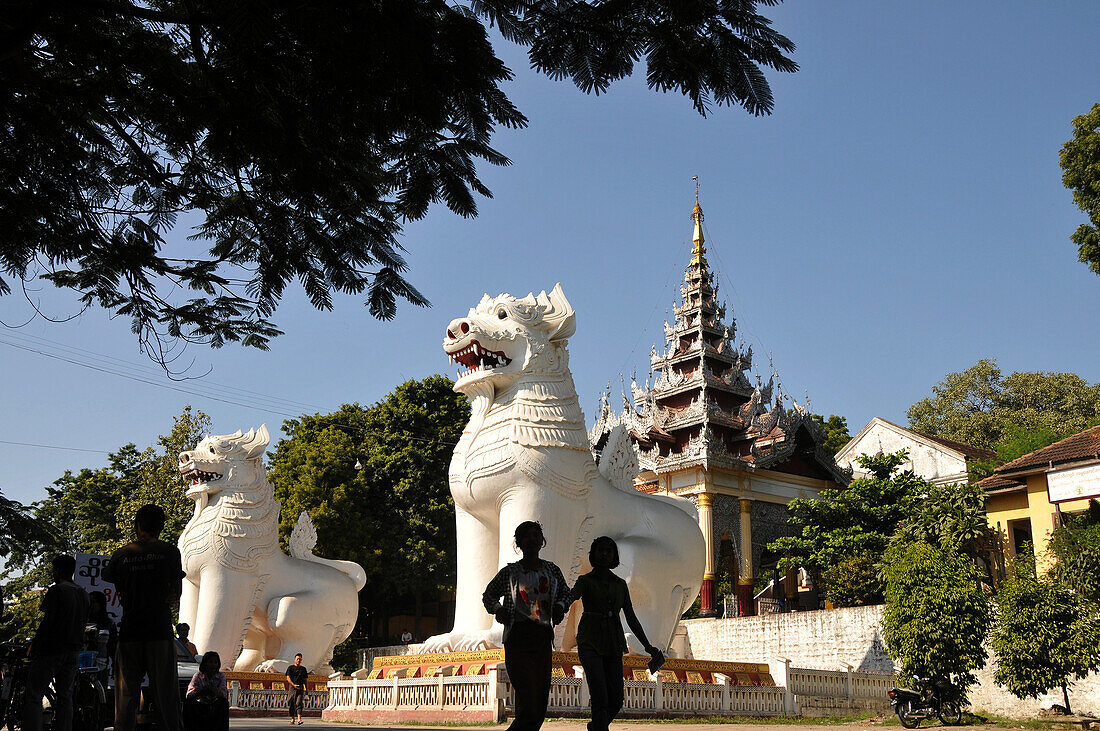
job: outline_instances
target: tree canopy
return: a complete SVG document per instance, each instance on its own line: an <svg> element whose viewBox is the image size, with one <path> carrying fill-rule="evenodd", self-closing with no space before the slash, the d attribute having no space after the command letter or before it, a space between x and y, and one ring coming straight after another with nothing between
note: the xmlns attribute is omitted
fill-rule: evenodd
<svg viewBox="0 0 1100 731"><path fill-rule="evenodd" d="M913 404L908 411L909 426L916 431L995 450L1001 461L1007 461L1087 428L1100 422L1100 384L1091 384L1073 373L1043 372L1016 372L1004 377L995 359L981 359L977 364L961 372L948 373L943 380L932 388L932 395Z"/></svg>
<svg viewBox="0 0 1100 731"><path fill-rule="evenodd" d="M144 347L163 363L177 340L221 345L233 341L263 349L280 332L271 319L289 283L299 282L314 308L331 309L335 293L361 295L374 318L394 318L398 300L426 306L427 300L408 280L399 235L437 203L464 217L477 215L476 196L492 195L477 176L476 163L509 164L490 143L495 129L524 127L527 120L500 88L513 74L494 53L486 26L527 49L532 68L555 79L570 79L585 93L599 93L630 74L644 56L650 89L680 92L704 116L712 105L739 105L754 115L769 114L774 104L765 69L793 73L792 45L757 9L780 0L728 3L639 0L577 2L397 0L363 3L308 0L296 3L118 0L59 4L19 0L5 4L0 57L0 227L0 273L23 283L40 277L76 293L80 301L128 318ZM187 222L188 243L168 236ZM0 279L0 294L11 292L11 279Z"/></svg>
<svg viewBox="0 0 1100 731"><path fill-rule="evenodd" d="M447 476L450 455L470 415L466 398L452 390L453 382L442 375L400 385L378 403L371 406L345 405L332 414L306 416L283 423L287 437L276 445L269 473L283 507L280 533L285 543L302 509L308 512L318 532L317 554L356 561L365 567L368 581L361 600L380 622L406 600L415 602L435 592L453 588L455 577L455 523Z"/></svg>
<svg viewBox="0 0 1100 731"><path fill-rule="evenodd" d="M1090 111L1073 119L1073 138L1064 144L1060 152L1060 162L1063 173L1063 184L1072 191L1074 203L1088 216L1088 223L1080 224L1071 236L1071 241L1078 246L1079 261L1088 265L1091 271L1100 276L1100 103L1093 105Z"/></svg>

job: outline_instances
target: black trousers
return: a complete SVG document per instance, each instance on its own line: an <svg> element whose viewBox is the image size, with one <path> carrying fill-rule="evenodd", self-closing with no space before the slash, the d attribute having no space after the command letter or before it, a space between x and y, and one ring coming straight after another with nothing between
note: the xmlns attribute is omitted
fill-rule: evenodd
<svg viewBox="0 0 1100 731"><path fill-rule="evenodd" d="M305 703L305 686L301 689L291 687L289 694L289 714L291 718L302 717Z"/></svg>
<svg viewBox="0 0 1100 731"><path fill-rule="evenodd" d="M229 708L227 699L219 697L212 702L203 702L193 699L184 700L182 711L183 722L185 731L229 731Z"/></svg>
<svg viewBox="0 0 1100 731"><path fill-rule="evenodd" d="M591 721L587 726L589 731L607 731L610 724L622 709L624 701L623 659L621 654L602 655L592 650L580 649L578 653L589 689L591 702Z"/></svg>
<svg viewBox="0 0 1100 731"><path fill-rule="evenodd" d="M553 637L552 628L529 621L517 619L511 628L504 643L505 653L505 664L515 695L515 716L508 731L538 731L545 719L551 681L551 657Z"/></svg>

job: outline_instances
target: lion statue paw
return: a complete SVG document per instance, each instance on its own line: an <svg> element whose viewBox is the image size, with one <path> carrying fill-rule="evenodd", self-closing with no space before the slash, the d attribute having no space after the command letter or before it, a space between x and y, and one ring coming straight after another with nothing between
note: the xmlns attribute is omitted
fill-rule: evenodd
<svg viewBox="0 0 1100 731"><path fill-rule="evenodd" d="M489 649L502 646L503 628L499 625L495 625L491 628L486 630L464 631L454 631L431 637L423 643L422 651L426 653L459 652Z"/></svg>
<svg viewBox="0 0 1100 731"><path fill-rule="evenodd" d="M255 668L255 672L276 673L284 674L288 667L293 663L283 659L275 658L276 659L267 660L261 663Z"/></svg>

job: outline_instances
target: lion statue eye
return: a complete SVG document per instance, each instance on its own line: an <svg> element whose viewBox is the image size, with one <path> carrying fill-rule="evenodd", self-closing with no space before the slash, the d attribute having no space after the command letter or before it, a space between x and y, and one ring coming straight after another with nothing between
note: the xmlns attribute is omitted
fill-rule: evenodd
<svg viewBox="0 0 1100 731"><path fill-rule="evenodd" d="M497 314L498 318L499 319L503 320L507 318L507 313L504 309L500 309Z"/></svg>
<svg viewBox="0 0 1100 731"><path fill-rule="evenodd" d="M209 450L212 454L216 454L216 452L215 448L211 445L209 448Z"/></svg>

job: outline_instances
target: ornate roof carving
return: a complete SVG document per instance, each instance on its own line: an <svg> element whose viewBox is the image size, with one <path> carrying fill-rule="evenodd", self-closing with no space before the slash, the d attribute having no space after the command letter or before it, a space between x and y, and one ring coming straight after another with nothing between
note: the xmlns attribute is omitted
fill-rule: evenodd
<svg viewBox="0 0 1100 731"><path fill-rule="evenodd" d="M623 382L621 412L612 409L610 383L600 397L595 422L588 436L597 459L602 451L613 446L608 440L613 430L625 430L636 453L639 468L664 473L694 466L740 469L778 468L798 453L842 483L850 479L823 449L824 432L808 415L806 409L784 393L773 370L766 384L757 372L752 375L753 355L751 346L734 340L737 330L733 316L726 322L726 306L717 299L718 288L705 255L702 207L697 202L692 212L694 226L692 255L680 289L680 301L673 305L674 321L664 323L665 341L660 351L655 344L650 353L651 376L641 386L633 375L628 390ZM800 431L810 437L799 440Z"/></svg>

